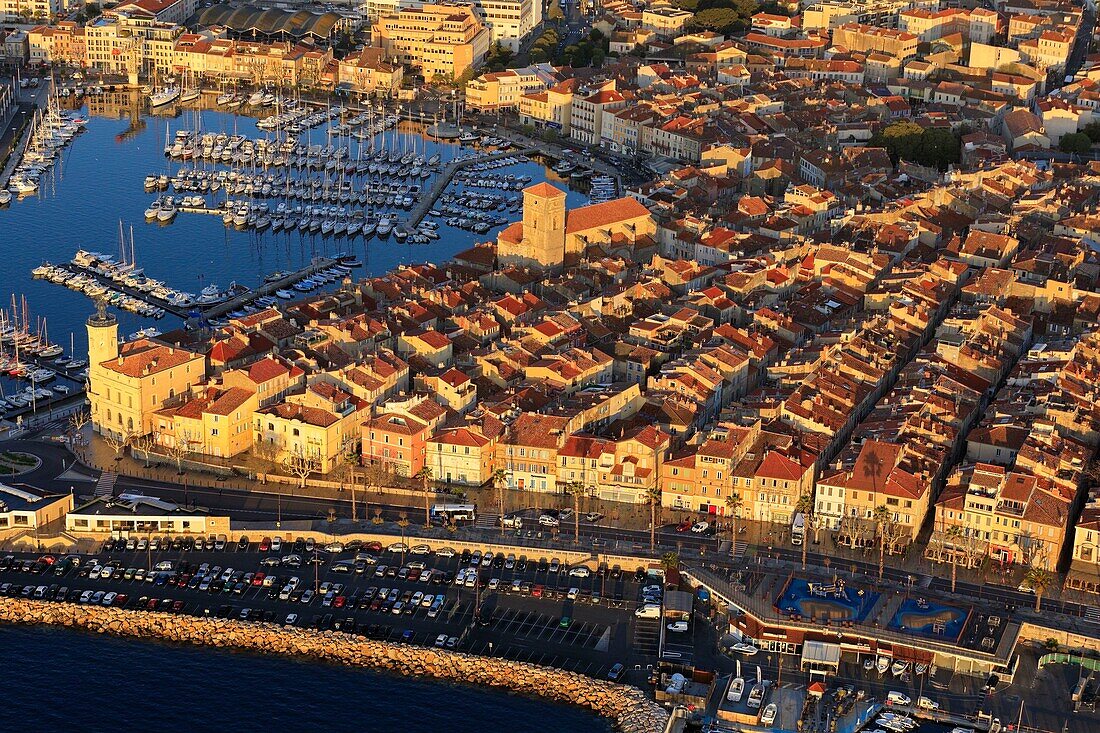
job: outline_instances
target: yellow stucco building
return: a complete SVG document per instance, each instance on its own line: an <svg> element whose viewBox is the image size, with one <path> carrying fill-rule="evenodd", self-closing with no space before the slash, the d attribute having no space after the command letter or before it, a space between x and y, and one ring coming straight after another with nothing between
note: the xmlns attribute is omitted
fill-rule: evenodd
<svg viewBox="0 0 1100 733"><path fill-rule="evenodd" d="M189 391L205 378L205 359L202 354L144 339L120 345L117 338L118 328L117 320L100 304L97 313L88 319L89 362L88 391L93 429L102 434L125 438L132 438L153 432L155 413Z"/></svg>

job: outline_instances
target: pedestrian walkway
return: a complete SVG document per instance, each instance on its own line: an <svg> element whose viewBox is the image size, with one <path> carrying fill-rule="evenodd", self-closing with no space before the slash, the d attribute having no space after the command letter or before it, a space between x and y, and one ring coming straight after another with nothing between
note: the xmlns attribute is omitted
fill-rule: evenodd
<svg viewBox="0 0 1100 733"><path fill-rule="evenodd" d="M475 525L475 529L500 529L499 519L501 515L495 512L479 512L476 518Z"/></svg>
<svg viewBox="0 0 1100 733"><path fill-rule="evenodd" d="M734 550L732 556L735 562L739 562L743 560L747 551L748 545L747 541L743 539L736 539L734 546Z"/></svg>
<svg viewBox="0 0 1100 733"><path fill-rule="evenodd" d="M114 496L114 489L118 476L116 472L112 471L108 471L101 474L93 493L96 498L107 498Z"/></svg>

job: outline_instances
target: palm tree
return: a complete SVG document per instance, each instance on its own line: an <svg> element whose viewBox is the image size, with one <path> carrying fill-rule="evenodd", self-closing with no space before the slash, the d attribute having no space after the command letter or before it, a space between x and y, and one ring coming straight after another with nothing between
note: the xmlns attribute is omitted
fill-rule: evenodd
<svg viewBox="0 0 1100 733"><path fill-rule="evenodd" d="M425 521L425 528L430 528L430 500L429 487L433 477L433 470L428 466L423 466L413 477L421 482L424 497Z"/></svg>
<svg viewBox="0 0 1100 733"><path fill-rule="evenodd" d="M567 483L566 488L567 492L573 497L574 508L573 508L575 536L575 540L579 545L579 518L580 500L586 490L582 482L573 480Z"/></svg>
<svg viewBox="0 0 1100 733"><path fill-rule="evenodd" d="M654 487L646 490L646 500L650 507L651 512L650 533L650 549L652 553L655 549L655 532L657 520L656 516L657 508L661 505L662 493L660 487Z"/></svg>
<svg viewBox="0 0 1100 733"><path fill-rule="evenodd" d="M493 471L491 478L492 484L496 488L498 496L498 503L500 515L499 519L501 535L504 536L504 495L507 484L507 471L501 467Z"/></svg>
<svg viewBox="0 0 1100 733"><path fill-rule="evenodd" d="M809 494L803 494L798 500L795 506L795 513L800 513L804 515L804 526L802 542L802 569L805 570L807 563L808 538L805 533L805 528L810 524L813 513L814 505L813 497Z"/></svg>
<svg viewBox="0 0 1100 733"><path fill-rule="evenodd" d="M663 555L661 559L661 567L667 572L678 568L680 561L678 554L673 552L668 552Z"/></svg>
<svg viewBox="0 0 1100 733"><path fill-rule="evenodd" d="M951 589L954 594L956 589L957 569L958 562L955 553L955 544L962 538L963 534L961 527L957 525L952 525L945 530L944 534L946 542L951 544Z"/></svg>
<svg viewBox="0 0 1100 733"><path fill-rule="evenodd" d="M878 528L879 536L879 558L878 577L881 582L884 572L885 552L887 537L886 526L893 520L890 512L885 505L879 505L873 510L872 517Z"/></svg>
<svg viewBox="0 0 1100 733"><path fill-rule="evenodd" d="M1026 572L1023 579L1025 584L1030 586L1036 597L1035 606L1036 613L1041 612L1041 601L1044 593L1052 582L1051 574L1046 570L1037 566L1030 566Z"/></svg>
<svg viewBox="0 0 1100 733"><path fill-rule="evenodd" d="M725 505L727 509L727 514L732 517L731 528L731 557L735 553L736 543L736 538L739 527L738 528L739 513L743 506L744 502L742 498L734 492L731 492L729 496L726 498Z"/></svg>

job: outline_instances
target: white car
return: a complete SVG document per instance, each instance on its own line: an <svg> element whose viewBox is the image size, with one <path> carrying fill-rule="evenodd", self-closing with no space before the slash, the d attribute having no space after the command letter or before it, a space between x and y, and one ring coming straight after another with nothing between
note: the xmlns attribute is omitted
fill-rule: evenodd
<svg viewBox="0 0 1100 733"><path fill-rule="evenodd" d="M551 527L559 526L560 522L557 517L548 514L544 514L539 517L538 521L540 525Z"/></svg>
<svg viewBox="0 0 1100 733"><path fill-rule="evenodd" d="M454 557L456 553L455 549L451 547L442 547L435 552L438 557Z"/></svg>
<svg viewBox="0 0 1100 733"><path fill-rule="evenodd" d="M395 553L406 552L409 550L409 546L405 543L401 542L396 542L391 544L386 548L388 552Z"/></svg>
<svg viewBox="0 0 1100 733"><path fill-rule="evenodd" d="M577 566L570 569L568 573L569 577L586 578L591 577L592 572L587 566Z"/></svg>
<svg viewBox="0 0 1100 733"><path fill-rule="evenodd" d="M488 584L488 589L491 591L496 591L500 584L500 579L495 577L491 578Z"/></svg>
<svg viewBox="0 0 1100 733"><path fill-rule="evenodd" d="M291 613L286 616L284 623L285 626L293 626L297 625L298 619L298 615L294 613Z"/></svg>
<svg viewBox="0 0 1100 733"><path fill-rule="evenodd" d="M273 538L271 545L271 552L277 552L281 551L282 538L278 536Z"/></svg>
<svg viewBox="0 0 1100 733"><path fill-rule="evenodd" d="M411 547L409 552L414 555L426 555L431 554L431 547L426 544L419 544Z"/></svg>
<svg viewBox="0 0 1100 733"><path fill-rule="evenodd" d="M886 702L891 705L908 706L911 704L911 698L904 694L896 691L890 691L887 695Z"/></svg>
<svg viewBox="0 0 1100 733"><path fill-rule="evenodd" d="M324 551L331 553L341 553L344 549L344 545L340 542L333 542L324 546Z"/></svg>
<svg viewBox="0 0 1100 733"><path fill-rule="evenodd" d="M749 656L755 655L760 650L755 645L744 643L739 643L732 645L731 649L736 652Z"/></svg>
<svg viewBox="0 0 1100 733"><path fill-rule="evenodd" d="M442 648L445 647L448 639L448 635L444 633L445 634L439 634L435 640L434 645L436 647Z"/></svg>
<svg viewBox="0 0 1100 733"><path fill-rule="evenodd" d="M679 633L683 633L688 631L689 626L687 621L681 620L667 624L666 628L672 632Z"/></svg>
<svg viewBox="0 0 1100 733"><path fill-rule="evenodd" d="M705 533L710 527L709 522L705 521L700 521L691 526L691 532L698 534Z"/></svg>

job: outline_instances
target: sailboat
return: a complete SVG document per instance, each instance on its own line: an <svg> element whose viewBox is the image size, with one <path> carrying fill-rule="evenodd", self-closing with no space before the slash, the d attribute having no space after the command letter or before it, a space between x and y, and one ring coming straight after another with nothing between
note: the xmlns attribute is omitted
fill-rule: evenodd
<svg viewBox="0 0 1100 733"><path fill-rule="evenodd" d="M199 98L201 92L198 86L194 82L193 76L190 82L184 88L179 97L180 102L184 103L192 101Z"/></svg>

